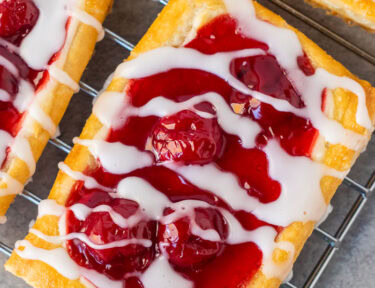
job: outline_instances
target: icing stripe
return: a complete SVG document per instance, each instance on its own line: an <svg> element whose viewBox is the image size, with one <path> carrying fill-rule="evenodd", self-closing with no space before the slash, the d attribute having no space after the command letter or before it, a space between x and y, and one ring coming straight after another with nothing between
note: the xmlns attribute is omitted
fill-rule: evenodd
<svg viewBox="0 0 375 288"><path fill-rule="evenodd" d="M15 138L15 141L11 147L11 151L14 153L21 159L26 163L29 169L29 175L30 175L34 174L36 166L36 164L31 148L30 144L27 139L20 134Z"/></svg>
<svg viewBox="0 0 375 288"><path fill-rule="evenodd" d="M124 145L119 142L111 143L101 140L84 140L75 138L73 142L88 147L91 154L100 159L101 165L109 172L115 174L125 174L135 170L143 168L152 165L154 160L152 155L149 153L140 151L136 148L131 146ZM112 153L108 153L109 150Z"/></svg>
<svg viewBox="0 0 375 288"><path fill-rule="evenodd" d="M67 11L67 7L69 3L69 0L56 0L54 1L38 0L33 1L39 10L39 16L36 24L27 36L22 42L20 48L20 55L30 67L36 70L40 70L45 69L52 55L59 51L64 44L66 32L66 24L69 16Z"/></svg>
<svg viewBox="0 0 375 288"><path fill-rule="evenodd" d="M95 104L93 108L93 113L99 119L101 123L107 127L116 127L120 121L118 121L120 113L123 109L125 100L125 96L124 93L114 92L110 92L106 91L96 98Z"/></svg>
<svg viewBox="0 0 375 288"><path fill-rule="evenodd" d="M5 102L9 102L7 101L11 100L11 98L8 92L2 89L0 89L0 101Z"/></svg>
<svg viewBox="0 0 375 288"><path fill-rule="evenodd" d="M122 63L117 70L115 75L118 77L123 77L127 79L137 79L179 68L186 69L197 69L209 72L225 80L235 89L260 101L271 105L276 109L280 111L293 113L298 116L311 120L313 124L326 139L329 142L334 144L341 143L352 149L357 149L362 146L368 139L368 135L364 136L344 128L341 124L334 120L329 119L321 110L322 96L324 89L344 88L355 93L358 97L357 122L367 128L371 127L366 104L366 96L362 86L355 81L348 78L335 76L322 69L317 69L315 74L309 77L305 76L299 69L295 60L302 52L293 56L294 65L289 73L292 81L297 87L301 94L306 107L300 109L293 106L286 100L275 98L256 91L252 90L237 79L230 72L230 64L233 59L264 54L263 50L255 49L243 50L232 52L219 53L211 55L207 55L190 48L184 48L162 47L150 51L140 55L135 59ZM288 43L284 38L283 42Z"/></svg>
<svg viewBox="0 0 375 288"><path fill-rule="evenodd" d="M65 214L66 209L65 207L58 204L57 203L55 200L49 199L44 199L46 200L42 200L38 206L38 219L43 217L44 216L48 215L52 216L56 216L60 217Z"/></svg>
<svg viewBox="0 0 375 288"><path fill-rule="evenodd" d="M59 248L49 250L43 249L33 246L28 240L16 241L16 246L15 253L24 259L28 259L32 260L41 261L45 263L54 269L60 274L65 277L71 280L79 280L82 276L87 281L94 284L98 288L106 288L110 287L117 288L122 288L122 281L114 281L99 273L93 270L86 269L77 265L69 256L65 249ZM23 250L20 249L22 246Z"/></svg>
<svg viewBox="0 0 375 288"><path fill-rule="evenodd" d="M145 288L193 288L193 283L184 278L175 272L169 263L167 257L161 256L153 262L149 268L144 272L140 278Z"/></svg>
<svg viewBox="0 0 375 288"><path fill-rule="evenodd" d="M49 117L47 113L44 112L37 102L34 102L28 111L28 112L49 134L51 138L55 135L57 127L50 117Z"/></svg>
<svg viewBox="0 0 375 288"><path fill-rule="evenodd" d="M26 240L16 241L15 249L14 251L21 257L25 259L34 260L38 260L43 262L54 268L59 273L63 276L69 279L74 280L79 278L80 276L78 265L74 262L67 253L65 249L59 248L48 250L36 247L32 245L29 241ZM23 246L23 250L18 249Z"/></svg>
<svg viewBox="0 0 375 288"><path fill-rule="evenodd" d="M223 0L229 13L237 19L242 33L251 38L267 43L270 53L274 55L283 68L287 70L289 76L300 91L304 91L303 95L303 99L306 105L309 106L307 101L317 99L321 94L315 95L308 90L318 86L325 86L322 88L345 88L354 93L358 96L358 104L356 116L358 124L359 124L370 130L372 126L366 104L366 96L363 88L360 84L353 80L345 77L339 77L329 73L321 68L317 69L316 74L311 77L307 77L298 69L296 60L298 56L303 55L303 51L301 43L294 31L276 26L268 22L257 19L254 7L250 0ZM315 112L320 111L321 105L314 105L314 108L309 112ZM285 45L280 45L280 43L285 43Z"/></svg>
<svg viewBox="0 0 375 288"><path fill-rule="evenodd" d="M1 187L0 190L0 197L9 195L13 195L22 193L23 189L23 184L21 183L17 180L13 178L8 174L3 172L0 172L0 182L5 183L6 185L6 187Z"/></svg>
<svg viewBox="0 0 375 288"><path fill-rule="evenodd" d="M34 89L29 82L26 81L21 79L20 82L19 86L19 90L13 102L14 107L21 113L25 112L26 110L32 102L34 95Z"/></svg>
<svg viewBox="0 0 375 288"><path fill-rule="evenodd" d="M54 64L52 67L51 65L48 71L51 76L59 82L67 86L73 90L74 92L78 92L80 89L80 88L77 82L76 82L63 70L59 68L57 68Z"/></svg>
<svg viewBox="0 0 375 288"><path fill-rule="evenodd" d="M297 109L284 100L276 99L250 89L230 74L229 65L233 59L264 54L263 50L253 49L210 55L205 55L192 49L166 47L151 51L121 65L116 72L116 76L131 79L145 77L175 68L198 69L207 71L227 80L232 87L263 102L270 104L278 110L290 112L310 120L328 142L345 144L350 148L360 148L368 138L345 129L338 123L327 118L321 111L321 96L324 89L344 88L358 95L357 122L367 128L371 127L367 111L364 89L353 80L333 75L319 68L313 76L307 77L297 68L296 58L303 54L301 44L293 31L276 27L270 24L256 19L254 8L249 0L225 0L228 9L238 20L242 32L267 44L271 54L275 55L290 80L301 93L306 108ZM326 174L342 179L347 172L339 172L312 161L305 157L292 157L282 150L276 141L272 139L264 149L268 159L270 176L281 183L282 193L276 201L265 204L252 197L240 186L236 175L221 170L213 164L202 166L195 165L183 166L164 164L198 187L210 191L224 200L234 209L248 211L271 224L285 226L296 221L318 220L323 216L326 205L320 189L320 181ZM254 137L259 131L259 127L247 119L243 121L233 113L219 95L210 93L192 98L186 102L176 103L161 97L155 98L141 108L130 107L122 93L106 93L97 100L102 105L95 105L94 112L102 123L109 127L119 125L120 120L113 120L121 114L123 118L133 114L141 116L154 115L164 116L186 109L194 109L195 101L209 101L215 106L220 126L229 133L239 135L246 148L254 146ZM84 181L86 188L98 188L110 192L111 197L119 197L137 201L148 217L167 223L185 215L190 216L193 233L204 239L219 240L218 233L201 229L194 221L194 207L205 207L209 204L199 201L184 201L173 203L162 193L141 178L129 177L122 180L117 187L117 193L106 187L102 186L93 178L72 170L64 164L60 164L60 169L75 179ZM277 231L272 227L264 226L252 231L245 230L236 218L226 210L218 208L227 221L229 228L227 243L232 244L255 242L263 253L262 271L268 278L277 277L281 279L288 274L294 258L295 248L291 242L275 242ZM122 173L150 165L150 159L145 158L138 164L137 159L147 154L121 144L90 140L76 140L80 144L89 147L90 152L106 165L106 170ZM140 276L145 288L175 287L190 288L193 284L174 271L163 254ZM129 225L130 219L125 219L113 211L109 206L103 205L93 208L80 204L76 204L69 208L80 219L85 219L90 213L107 212L116 224ZM271 258L276 247L288 253L288 258L283 265L276 265ZM60 238L47 238L52 241L63 241L72 237L82 237L81 232L59 237ZM165 207L171 207L176 211L164 218L163 211ZM212 116L196 111L207 118ZM119 151L121 157L114 159L117 155Z"/></svg>
<svg viewBox="0 0 375 288"><path fill-rule="evenodd" d="M203 113L193 108L196 104L203 102L208 102L213 105L217 114L217 121L226 133L237 135L242 141L242 145L246 148L251 148L255 146L255 138L261 130L257 123L246 117L242 117L234 112L220 95L215 93L207 93L207 94L196 96L184 102L178 103L162 97L158 97L151 100L144 106L138 109L134 108L131 114L143 117L153 115L162 117L171 115L186 109L193 109L195 112L203 117L212 117L212 114Z"/></svg>
<svg viewBox="0 0 375 288"><path fill-rule="evenodd" d="M61 161L58 165L59 169L72 178L79 181L84 181L84 184L87 189L90 189L97 188L107 192L113 192L113 190L107 187L101 185L93 178L89 176L87 176L82 173L77 171L73 171L69 166L62 162Z"/></svg>
<svg viewBox="0 0 375 288"><path fill-rule="evenodd" d="M131 227L135 225L142 219L143 219L144 215L140 213L137 213L128 218L125 218L120 214L113 210L110 206L106 205L101 205L94 208L91 208L83 204L78 203L73 205L69 208L74 214L77 219L81 221L85 221L88 216L93 213L100 212L107 212L110 216L113 222L117 225L122 228L126 228Z"/></svg>
<svg viewBox="0 0 375 288"><path fill-rule="evenodd" d="M75 10L72 12L72 16L80 21L85 24L91 26L97 30L98 34L98 41L102 40L104 37L104 30L101 22L100 22L93 16L89 14L85 11L81 10Z"/></svg>
<svg viewBox="0 0 375 288"><path fill-rule="evenodd" d="M92 242L86 234L82 233L71 233L66 235L58 236L49 236L44 234L38 230L32 228L29 232L46 241L53 244L59 245L68 240L78 239L90 247L97 250L102 250L114 248L123 247L130 245L141 245L145 247L151 247L153 241L146 239L137 239L135 238L116 241L104 244L97 244Z"/></svg>
<svg viewBox="0 0 375 288"><path fill-rule="evenodd" d="M11 62L6 58L0 55L0 66L2 66L6 68L10 73L17 77L18 77L19 73L17 67Z"/></svg>

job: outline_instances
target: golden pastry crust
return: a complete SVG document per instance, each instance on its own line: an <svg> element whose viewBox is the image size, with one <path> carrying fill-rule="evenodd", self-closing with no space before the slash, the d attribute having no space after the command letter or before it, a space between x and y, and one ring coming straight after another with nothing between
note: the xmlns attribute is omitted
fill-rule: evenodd
<svg viewBox="0 0 375 288"><path fill-rule="evenodd" d="M81 76L90 59L97 41L98 35L98 31L93 27L80 22L76 19L72 19L68 29L68 33L73 33L71 42L64 47L68 53L63 61L59 59L55 62L57 66L68 74L72 79L78 83ZM71 88L51 78L47 81L45 91L48 93L38 93L34 101L38 101L42 109L52 120L57 125L62 117L74 92ZM30 145L35 161L38 160L46 144L50 137L49 133L30 115L27 114L23 121L20 133L24 135L29 135L27 139ZM26 163L15 155L11 153L4 164L2 171L6 173L23 184L32 176ZM82 0L80 5L82 10L95 17L98 21L102 22L111 8L112 0ZM16 194L0 196L0 217L4 216ZM0 179L0 188L6 188L7 184L6 179Z"/></svg>
<svg viewBox="0 0 375 288"><path fill-rule="evenodd" d="M224 5L221 0L171 0L167 6L162 12L146 34L133 51L129 58L133 58L142 53L163 46L179 46L183 44L190 33L217 16L226 13ZM375 90L368 82L360 80L354 76L342 65L337 62L304 35L286 23L283 19L255 2L257 17L278 26L288 28L296 32L306 53L315 67L321 67L336 75L349 77L361 83L367 94L367 104L373 124L375 120ZM14 252L5 266L7 270L22 278L34 287L41 288L52 287L45 283L58 283L55 287L68 287L63 277L51 267L42 262L22 259ZM340 90L333 91L334 99L334 118L348 128L364 134L369 132L355 123L356 97L350 93ZM343 171L350 167L360 152L350 150L340 145L320 145L316 148L321 150L323 157L317 160L325 163L329 166ZM279 235L276 241L288 241L294 244L295 250L294 260L298 255L307 239L313 231L315 222L300 223L296 222L284 229ZM96 160L92 157L87 148L76 144L64 162L75 171L83 171L90 167L95 168ZM65 204L75 181L60 171L51 192L49 198L57 201L61 206ZM37 220L34 227L48 235L57 235L57 217L45 216ZM246 287L260 287L265 288L278 287L282 281L276 278L268 279L260 270ZM321 186L326 202L329 202L341 181L337 178L325 176L321 181ZM82 139L92 139L103 126L95 115L91 115L80 137ZM115 78L106 90L121 92L126 88L127 79ZM35 246L51 250L52 245L30 234L26 238ZM273 260L281 265L290 257L284 250L274 250ZM43 282L39 279L42 274L43 270ZM78 282L73 283L79 287Z"/></svg>
<svg viewBox="0 0 375 288"><path fill-rule="evenodd" d="M371 0L305 0L315 6L321 7L329 10L329 13L340 16L345 20L350 23L356 23L360 25L370 31L375 32L375 2Z"/></svg>

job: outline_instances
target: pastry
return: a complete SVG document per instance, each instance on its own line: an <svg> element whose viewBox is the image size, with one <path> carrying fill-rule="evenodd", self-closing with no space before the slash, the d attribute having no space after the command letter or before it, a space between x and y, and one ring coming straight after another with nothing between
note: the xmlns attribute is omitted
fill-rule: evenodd
<svg viewBox="0 0 375 288"><path fill-rule="evenodd" d="M60 171L48 199L41 203L37 221L24 240L17 242L15 249L5 268L34 287L111 287L178 288L278 287L291 270L292 265L315 225L324 215L331 197L370 138L375 117L375 89L368 83L357 78L284 20L256 2L245 0L171 0L126 61L118 67L109 86L96 102L91 116L67 159L59 165Z"/></svg>
<svg viewBox="0 0 375 288"><path fill-rule="evenodd" d="M21 193L24 185L34 173L36 161L40 156L49 138L55 135L57 125L63 114L73 93L79 90L78 82L90 58L97 40L104 35L101 23L109 10L111 5L111 0L5 0L0 3L0 71L0 186L0 222L5 222L5 214L15 195Z"/></svg>
<svg viewBox="0 0 375 288"><path fill-rule="evenodd" d="M312 4L329 10L331 14L335 14L343 18L349 22L356 23L369 30L373 32L375 31L375 2L372 0L308 0L308 2Z"/></svg>

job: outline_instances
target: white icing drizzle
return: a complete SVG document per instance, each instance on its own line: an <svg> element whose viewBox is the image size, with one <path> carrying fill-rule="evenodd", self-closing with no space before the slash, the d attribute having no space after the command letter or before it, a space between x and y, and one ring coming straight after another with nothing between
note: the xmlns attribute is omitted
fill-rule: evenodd
<svg viewBox="0 0 375 288"><path fill-rule="evenodd" d="M26 81L21 79L19 83L19 91L15 98L13 102L14 107L21 113L25 112L26 110L30 105L33 99L34 91L33 86L32 88L31 84Z"/></svg>
<svg viewBox="0 0 375 288"><path fill-rule="evenodd" d="M30 175L34 174L36 166L36 163L32 152L31 147L26 137L25 137L21 134L19 134L15 139L12 146L11 147L11 151L14 153L21 159L26 163L29 169L29 173Z"/></svg>
<svg viewBox="0 0 375 288"><path fill-rule="evenodd" d="M48 250L36 247L32 245L29 241L26 240L16 241L16 246L14 251L21 257L25 259L36 260L42 261L55 269L59 273L63 276L69 279L74 280L79 278L80 276L78 265L72 260L64 248L59 248ZM18 249L21 247L25 248L22 250Z"/></svg>
<svg viewBox="0 0 375 288"><path fill-rule="evenodd" d="M280 196L276 201L266 204L261 205L262 207L252 212L259 218L270 223L286 227L293 222L298 221L319 221L325 213L327 206L321 193L320 182L324 175L328 175L343 179L347 172L338 172L337 170L331 169L319 163L316 163L305 157L290 156L280 147L276 141L270 141L264 150L266 152L269 164L269 173L271 178L276 180L281 184L282 192Z"/></svg>
<svg viewBox="0 0 375 288"><path fill-rule="evenodd" d="M220 242L222 240L219 234L216 230L212 229L203 229L196 223L195 214L195 208L211 208L215 209L216 208L210 205L205 202L196 200L184 200L176 203L172 203L167 207L173 208L174 212L160 218L160 222L164 224L169 224L174 222L183 217L189 217L190 223L190 232L194 235L198 236L202 239L210 241L216 241Z"/></svg>
<svg viewBox="0 0 375 288"><path fill-rule="evenodd" d="M186 101L179 103L173 101L162 97L157 97L151 100L144 106L138 109L135 108L131 109L131 114L138 115L142 117L153 115L162 117L171 115L186 109L192 109L194 105L204 102L208 102L212 104L217 114L217 119L219 124L226 133L237 135L242 141L242 145L246 148L251 148L255 146L255 138L261 130L258 124L246 117L242 117L235 113L233 111L220 95L214 92L194 97ZM197 113L203 117L212 117L212 115L193 109Z"/></svg>
<svg viewBox="0 0 375 288"><path fill-rule="evenodd" d="M292 243L286 242L275 242L277 235L277 231L273 228L266 225L251 231L244 230L243 228L236 218L231 214L224 210L220 210L228 223L229 231L229 235L226 241L231 244L235 244L253 241L259 247L263 254L263 265L262 272L270 278L275 277L282 279L287 275L289 270L291 267L294 254L294 247ZM273 250L278 248L288 252L289 260L283 265L277 265L272 259Z"/></svg>
<svg viewBox="0 0 375 288"><path fill-rule="evenodd" d="M93 108L93 114L99 119L101 123L107 127L116 127L121 120L120 113L123 110L125 99L124 93L114 92L110 92L106 91L100 95L97 99Z"/></svg>
<svg viewBox="0 0 375 288"><path fill-rule="evenodd" d="M364 90L360 84L353 80L348 78L335 76L322 69L317 69L314 75L309 77L305 76L302 71L298 68L296 60L298 56L303 55L302 49L298 41L299 49L299 53L288 56L288 59L293 59L293 61L280 61L280 58L286 57L283 52L270 50L278 59L280 63L285 65L293 84L302 92L302 98L307 107L299 109L293 106L286 100L275 98L253 90L248 87L233 76L230 72L230 64L232 60L240 57L261 55L265 53L258 49L251 49L207 55L190 48L182 48L164 47L155 49L140 55L135 59L122 63L118 68L116 72L116 76L131 79L141 78L160 73L176 68L191 69L198 69L206 71L215 75L225 80L235 89L247 95L253 96L259 101L270 104L277 110L287 112L291 112L298 116L309 119L325 138L329 142L334 144L341 143L352 149L357 149L363 145L368 139L369 135L363 136L345 128L337 122L328 118L321 110L322 97L321 96L325 88L332 89L342 87L355 93L358 97L357 122L367 128L371 129L371 122L369 119L366 103L366 96ZM297 36L291 30L280 29L289 35L293 34L298 42ZM280 43L289 43L285 39L274 44L280 47ZM290 53L295 53L295 46ZM257 23L267 23L256 20ZM269 43L265 39L261 38L264 42ZM252 31L255 26L250 26ZM268 34L263 32L259 34ZM283 45L283 47L290 45Z"/></svg>
<svg viewBox="0 0 375 288"><path fill-rule="evenodd" d="M100 22L93 16L82 10L75 10L70 14L75 18L76 18L83 23L87 25L91 26L97 30L98 34L98 41L102 40L104 37L104 35L105 33L101 22Z"/></svg>
<svg viewBox="0 0 375 288"><path fill-rule="evenodd" d="M168 260L165 256L161 256L153 262L149 268L144 272L140 278L145 288L192 288L193 286L192 282L184 278L174 271L172 267L169 264Z"/></svg>
<svg viewBox="0 0 375 288"><path fill-rule="evenodd" d="M136 177L127 177L121 181L118 185L116 193L119 197L135 201L138 203L144 213L152 219L159 220L163 215L164 208L170 206L170 202L168 198L153 187L147 182L140 178ZM140 190L143 193L139 193Z"/></svg>
<svg viewBox="0 0 375 288"><path fill-rule="evenodd" d="M210 164L203 166L196 165L182 166L171 164L165 164L165 166L177 172L193 184L203 189L210 191L223 200L234 209L247 211L252 213L262 220L272 224L286 227L296 221L318 221L324 215L327 206L320 191L320 180L325 175L330 175L340 179L344 178L347 172L339 172L323 165L312 161L305 157L301 157L291 156L282 149L275 140L271 140L264 150L267 155L269 163L269 172L271 177L281 183L282 188L282 192L279 198L272 202L265 204L260 202L255 198L248 195L246 190L240 187L237 179L233 174L219 170L214 164ZM291 210L290 207L298 207ZM285 166L288 162L287 170Z"/></svg>
<svg viewBox="0 0 375 288"><path fill-rule="evenodd" d="M50 137L52 137L55 135L57 127L56 125L48 115L48 114L44 112L37 101L34 101L30 107L28 111L28 112L34 119L36 121L49 133Z"/></svg>
<svg viewBox="0 0 375 288"><path fill-rule="evenodd" d="M111 280L105 276L100 274L93 270L89 270L81 267L76 264L70 257L67 252L64 248L59 248L48 250L36 247L32 245L29 241L26 240L16 241L16 247L15 251L21 258L27 259L41 261L47 264L56 270L60 274L65 277L71 280L79 280L82 276L88 281L93 284L98 288L106 288L110 287L117 288L122 288L122 282L116 281ZM20 249L22 246L22 250Z"/></svg>
<svg viewBox="0 0 375 288"><path fill-rule="evenodd" d="M58 0L54 1L42 0L34 0L35 5L39 8L39 16L37 22L32 30L22 42L20 48L20 55L32 69L39 70L46 69L46 65L53 54L57 52L64 44L66 32L66 24L69 16L67 10L68 0Z"/></svg>
<svg viewBox="0 0 375 288"><path fill-rule="evenodd" d="M0 43L14 53L19 54L29 67L38 70L48 69L51 76L61 83L68 86L76 92L79 91L79 85L64 71L55 63L48 67L48 63L52 56L62 48L59 58L60 62L64 60L66 56L68 47L64 47L64 41L69 47L74 35L75 24L71 23L67 36L66 26L70 13L80 21L97 29L101 37L105 34L100 22L80 8L75 1L67 0L58 0L53 2L46 0L34 0L34 3L37 7L39 11L39 16L35 25L28 35L22 41L20 47L17 47L3 39L0 39ZM4 90L0 89L0 101L12 101L15 108L21 113L25 112L29 108L28 112L52 137L55 133L56 127L51 118L42 109L37 100L32 103L35 93L34 89L28 81L19 78L19 72L17 67L5 57L0 56L0 66L2 66L19 79L19 90L15 98L12 100L9 94ZM33 174L35 170L35 161L29 144L25 136L19 134L14 140L5 135L5 131L0 130L0 164L3 163L6 154L6 150L13 140L12 151L28 165L30 174ZM1 188L0 195L6 195L20 193L20 183L8 176L6 179L11 181L6 189ZM10 191L13 187L16 191ZM3 180L5 176L2 172Z"/></svg>
<svg viewBox="0 0 375 288"><path fill-rule="evenodd" d="M170 164L163 164L168 168L175 171L193 184L202 189L210 191L223 200L234 209L237 210L254 211L261 203L255 198L248 195L246 190L240 187L238 180L232 173L222 171L214 164L208 164L204 166L197 165L181 166ZM215 182L211 180L215 178Z"/></svg>
<svg viewBox="0 0 375 288"><path fill-rule="evenodd" d="M10 100L11 98L8 92L2 89L0 89L0 101L6 102Z"/></svg>
<svg viewBox="0 0 375 288"><path fill-rule="evenodd" d="M12 177L6 173L0 171L0 181L6 184L6 187L2 188L0 188L0 197L3 196L11 195L15 194L19 194L21 193L23 189L23 185L17 180Z"/></svg>
<svg viewBox="0 0 375 288"><path fill-rule="evenodd" d="M69 166L62 162L61 161L58 165L59 169L72 178L79 181L83 181L86 188L89 189L97 188L107 192L113 192L113 190L100 184L93 178L89 176L87 176L82 173L77 171L73 171Z"/></svg>
<svg viewBox="0 0 375 288"><path fill-rule="evenodd" d="M48 71L51 76L59 82L67 86L72 89L75 93L79 91L81 89L80 88L77 82L72 79L68 73L61 69L56 67L56 65L53 65L52 67L51 65Z"/></svg>
<svg viewBox="0 0 375 288"><path fill-rule="evenodd" d="M2 66L6 68L10 73L17 77L18 77L19 73L17 67L11 62L6 58L0 55L0 66Z"/></svg>
<svg viewBox="0 0 375 288"><path fill-rule="evenodd" d="M205 70L225 80L235 89L258 100L269 104L279 111L286 111L311 120L314 126L328 142L341 144L357 149L366 141L368 135L363 136L343 128L339 123L329 119L321 110L321 96L324 89L344 88L358 95L357 123L371 130L371 124L367 110L365 93L362 87L353 80L333 75L322 69L317 69L313 76L306 76L299 70L296 59L304 54L296 33L288 29L280 28L256 18L251 0L224 0L230 13L238 20L240 29L247 36L266 43L269 47L269 52L276 57L292 83L301 94L306 107L297 109L284 100L277 99L252 90L230 74L229 66L233 59L265 54L263 50L253 49L207 55L192 49L166 47L153 50L120 65L114 76L131 79L140 78L177 68ZM323 217L327 207L320 189L321 178L327 175L342 179L347 172L339 172L304 157L292 157L284 151L275 140L271 140L264 149L269 163L269 176L281 184L281 195L275 202L261 203L241 187L237 177L218 168L215 164L180 166L169 163L163 164L198 187L210 191L236 210L244 210L273 225L286 226L297 221L317 221ZM186 215L191 219L191 232L201 238L213 241L224 241L229 244L252 242L258 245L263 254L262 271L269 278L275 277L283 279L289 274L296 250L291 242L276 242L277 230L267 225L251 231L246 230L234 216L224 209L215 207L223 214L229 229L228 239L222 240L215 230L204 230L195 223L195 207L212 207L203 201L189 200L172 203L163 193L141 178L129 177L122 180L115 191L101 185L93 178L71 169L62 163L59 168L72 178L85 182L85 188L98 188L108 192L112 196L136 201L141 208L127 220L105 204L91 208L80 203L67 208L59 206L53 201L44 202L38 216L49 214L61 216L61 226L65 226L65 212L70 209L79 220L84 221L91 213L107 212L119 227L130 227L146 216L167 225ZM145 116L154 115L161 117L170 115L184 109L192 109L204 117L213 117L194 109L194 105L207 100L214 106L220 126L228 133L237 135L246 149L254 146L254 138L260 131L259 125L233 113L226 102L218 94L210 93L194 97L184 102L177 103L161 97L154 98L143 107L137 108L131 106L123 93L104 92L94 106L94 113L105 126L114 128L122 124L129 115ZM100 160L107 171L116 174L126 173L153 164L149 154L119 143L110 143L100 140L84 140L76 139L76 143L87 146L92 154ZM67 255L63 248L41 253L27 241L23 241L26 250L16 252L22 257L44 261L63 275L92 278L89 282L99 287L121 287L122 282L113 282L101 275L87 276L96 272L79 268ZM192 288L193 284L174 271L164 253L139 277L145 288ZM91 242L84 233L75 233L59 236L48 236L32 230L36 235L52 243L59 244L68 239L80 238L90 245L98 245ZM272 258L275 249L281 249L288 253L288 260L280 264L275 264ZM164 217L163 212L167 206L175 211ZM103 247L122 247L116 242L101 245L115 245ZM51 259L61 257L61 262Z"/></svg>
<svg viewBox="0 0 375 288"><path fill-rule="evenodd" d="M205 240L216 241L220 241L220 238L218 234L215 230L204 230L200 228L195 221L194 207L210 207L207 203L201 201L191 200L181 201L177 203L173 203L162 193L154 188L146 181L137 177L127 177L121 181L118 185L116 194L112 194L113 197L119 197L132 200L137 202L144 213L151 219L159 220L165 224L171 223L175 220L179 219L184 216L190 216L191 222L191 232ZM165 207L169 207L176 211L168 216L163 216L163 214ZM142 190L142 194L138 192Z"/></svg>
<svg viewBox="0 0 375 288"><path fill-rule="evenodd" d="M250 0L224 0L228 11L233 17L237 19L242 33L254 39L267 43L270 53L274 55L283 68L288 72L288 76L296 86L298 90L303 92L302 97L307 107L308 113L317 113L321 111L321 96L322 89L327 88L332 89L341 87L353 92L358 96L358 104L356 116L358 124L368 129L372 129L372 125L366 105L366 97L364 89L355 81L346 77L338 77L320 68L316 72L312 77L306 77L298 67L296 58L303 55L302 46L295 32L289 29L281 28L267 22L257 19L254 6ZM314 125L320 130L322 127L315 121L324 121L326 125L330 120L324 119L324 115L320 115L319 120L313 116L309 115ZM317 89L320 93L316 94ZM323 135L327 138L327 134ZM329 131L333 133L336 131Z"/></svg>
<svg viewBox="0 0 375 288"><path fill-rule="evenodd" d="M49 236L44 234L40 231L32 228L29 232L44 240L53 244L59 245L68 240L77 239L81 241L90 247L97 250L101 250L114 248L123 247L130 245L141 245L145 247L149 247L152 245L152 241L147 239L140 239L136 238L119 240L104 244L97 244L91 241L89 237L84 233L71 233L66 235L56 236Z"/></svg>
<svg viewBox="0 0 375 288"><path fill-rule="evenodd" d="M244 84L238 80L230 73L229 68L232 61L238 58L262 55L266 54L260 49L248 49L231 52L224 52L208 55L201 53L195 49L185 48L164 47L151 50L143 54L132 60L121 63L115 73L115 77L122 77L128 79L134 79L141 78L168 71L176 68L195 69L204 70L225 79L234 86L244 87ZM150 65L145 65L147 63Z"/></svg>
<svg viewBox="0 0 375 288"><path fill-rule="evenodd" d="M100 212L107 212L110 216L113 222L117 225L122 228L126 228L131 227L138 223L142 218L143 214L137 213L129 217L130 218L125 218L120 214L113 210L110 206L106 205L100 205L94 208L91 208L83 204L78 203L73 205L69 208L74 214L77 219L81 221L85 221L88 216L93 213Z"/></svg>
<svg viewBox="0 0 375 288"><path fill-rule="evenodd" d="M75 137L74 142L88 147L91 154L100 159L100 162L105 169L109 172L115 174L125 174L138 169L152 165L154 160L152 155L146 152L141 152L136 147L124 145L119 142L111 143L101 140L82 140ZM108 151L112 151L112 153L108 153Z"/></svg>
<svg viewBox="0 0 375 288"><path fill-rule="evenodd" d="M55 200L49 199L44 199L46 200L42 200L38 206L38 219L39 219L47 215L56 216L60 217L65 214L66 209L65 207L58 204L57 203Z"/></svg>
<svg viewBox="0 0 375 288"><path fill-rule="evenodd" d="M95 288L124 288L123 283L123 281L118 281L112 280L94 270L91 270L81 267L79 268L81 276L86 279L95 286L93 287ZM83 280L81 277L81 282L82 284Z"/></svg>

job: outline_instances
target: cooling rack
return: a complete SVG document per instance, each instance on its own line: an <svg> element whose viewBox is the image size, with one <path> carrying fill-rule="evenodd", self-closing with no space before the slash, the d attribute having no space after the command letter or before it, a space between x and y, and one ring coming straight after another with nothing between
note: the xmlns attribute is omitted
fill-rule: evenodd
<svg viewBox="0 0 375 288"><path fill-rule="evenodd" d="M320 277L326 269L332 258L339 249L342 242L368 200L371 193L375 188L375 171L368 175L367 185L363 185L349 177L344 178L343 184L349 189L354 191L358 194L355 199L336 232L332 233L319 227L315 228L314 232L325 245L325 249L303 284L298 286L293 283L293 279L289 279L289 281L283 284L283 288L311 288L315 287ZM271 3L305 23L331 39L371 64L375 66L375 56L367 52L360 48L355 44L345 39L333 31L294 8L284 0L267 0ZM133 44L105 27L105 37L111 40L118 45L128 51L130 51L134 48ZM49 144L57 148L68 154L72 147L60 139L56 138L50 140ZM37 205L42 199L26 188L20 196L27 200L31 203ZM81 91L93 98L97 96L98 91L86 83L82 81L80 83ZM0 252L8 256L12 254L12 248L0 241ZM158 0L162 5L166 5L168 0Z"/></svg>

